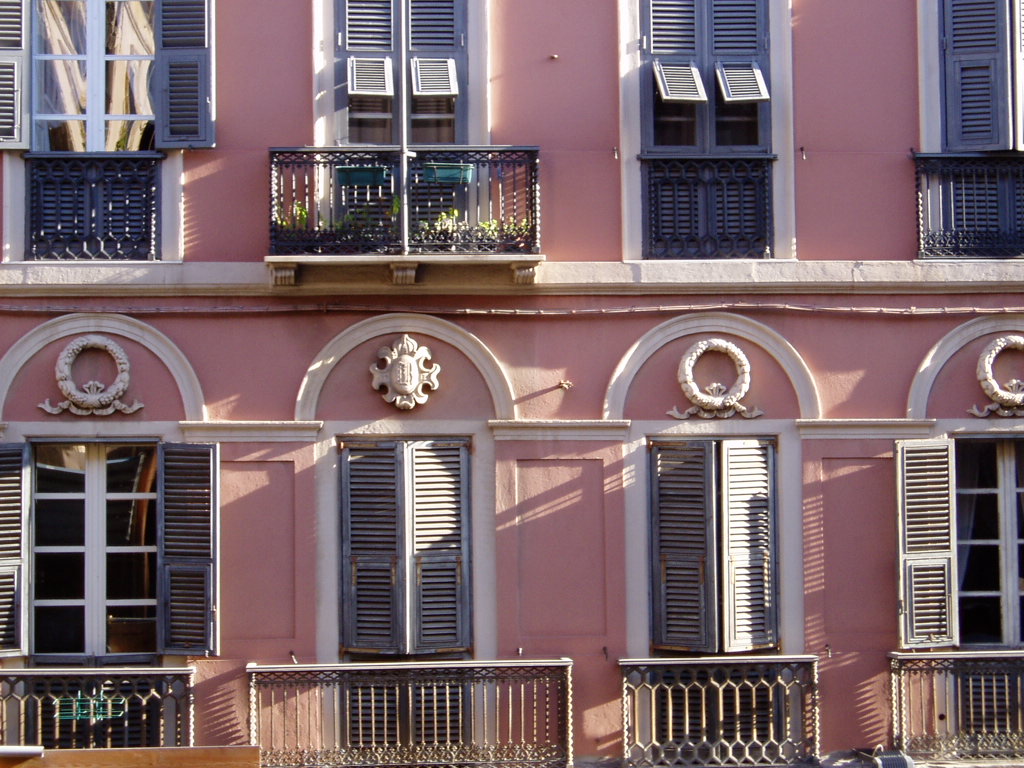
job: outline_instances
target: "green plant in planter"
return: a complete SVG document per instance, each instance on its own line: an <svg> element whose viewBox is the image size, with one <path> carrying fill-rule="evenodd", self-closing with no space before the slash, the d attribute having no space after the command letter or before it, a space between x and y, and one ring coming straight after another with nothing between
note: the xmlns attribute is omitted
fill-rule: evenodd
<svg viewBox="0 0 1024 768"><path fill-rule="evenodd" d="M287 208L279 204L277 207L276 217L276 223L279 228L283 230L294 231L306 231L309 221L309 213L308 208L304 202L300 200L296 200Z"/></svg>

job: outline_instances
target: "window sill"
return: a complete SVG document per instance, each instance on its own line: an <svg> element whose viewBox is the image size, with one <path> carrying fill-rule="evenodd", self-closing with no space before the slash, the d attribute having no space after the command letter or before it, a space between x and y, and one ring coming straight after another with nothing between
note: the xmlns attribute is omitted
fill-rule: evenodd
<svg viewBox="0 0 1024 768"><path fill-rule="evenodd" d="M339 270L345 271L354 268L374 268L378 271L385 270L390 274L390 282L395 285L407 285L416 284L420 266L491 267L509 267L512 272L512 282L517 285L531 285L535 283L537 267L547 259L543 254L444 254L432 253L403 256L384 254L344 255L308 255L266 256L264 260L271 272L271 281L274 286L295 286L299 284L301 270L303 283L316 282L320 272L326 272L326 280L333 282Z"/></svg>

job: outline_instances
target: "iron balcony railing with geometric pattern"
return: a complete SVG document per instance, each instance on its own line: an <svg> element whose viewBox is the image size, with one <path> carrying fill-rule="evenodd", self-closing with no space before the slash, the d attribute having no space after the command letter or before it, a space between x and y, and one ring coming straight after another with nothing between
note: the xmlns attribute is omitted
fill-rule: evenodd
<svg viewBox="0 0 1024 768"><path fill-rule="evenodd" d="M920 154L915 156L918 208L919 258L1014 258L1024 256L1024 158L1018 155L940 155Z"/></svg>
<svg viewBox="0 0 1024 768"><path fill-rule="evenodd" d="M48 749L125 748L191 746L193 742L192 670L188 668L137 669L133 668L73 669L43 668L0 671L0 744L7 746L41 746Z"/></svg>
<svg viewBox="0 0 1024 768"><path fill-rule="evenodd" d="M985 652L915 653L890 653L893 701L895 746L915 758L926 760L992 760L1017 764L1024 760L1024 652Z"/></svg>
<svg viewBox="0 0 1024 768"><path fill-rule="evenodd" d="M625 764L632 767L734 765L783 765L816 760L819 753L819 730L817 660L815 656L720 657L622 660Z"/></svg>
<svg viewBox="0 0 1024 768"><path fill-rule="evenodd" d="M426 765L564 768L572 764L571 727L571 661L564 659L516 662L459 662L269 666L250 665L252 744L260 746L262 766L368 767L373 766L409 767Z"/></svg>
<svg viewBox="0 0 1024 768"><path fill-rule="evenodd" d="M152 260L158 258L159 206L160 195L159 172L162 154L153 152L77 153L26 154L28 186L27 224L28 234L26 258L33 260Z"/></svg>
<svg viewBox="0 0 1024 768"><path fill-rule="evenodd" d="M764 259L770 257L772 234L771 172L773 156L686 157L648 154L641 156L646 211L643 254L645 259Z"/></svg>
<svg viewBox="0 0 1024 768"><path fill-rule="evenodd" d="M540 246L539 160L537 147L441 146L412 147L407 166L407 179L402 179L399 147L271 149L270 255L319 254L330 255L401 254L403 211L408 219L407 248L412 254L539 254Z"/></svg>

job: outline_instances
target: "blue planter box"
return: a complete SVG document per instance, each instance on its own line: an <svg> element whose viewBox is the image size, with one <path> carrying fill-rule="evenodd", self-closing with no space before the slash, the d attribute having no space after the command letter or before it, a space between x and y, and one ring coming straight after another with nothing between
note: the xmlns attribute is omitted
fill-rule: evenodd
<svg viewBox="0 0 1024 768"><path fill-rule="evenodd" d="M341 186L380 186L387 183L388 169L383 166L337 166L336 175L337 184Z"/></svg>
<svg viewBox="0 0 1024 768"><path fill-rule="evenodd" d="M463 184L472 182L474 168L473 164L451 163L424 163L424 176L426 181L447 184Z"/></svg>

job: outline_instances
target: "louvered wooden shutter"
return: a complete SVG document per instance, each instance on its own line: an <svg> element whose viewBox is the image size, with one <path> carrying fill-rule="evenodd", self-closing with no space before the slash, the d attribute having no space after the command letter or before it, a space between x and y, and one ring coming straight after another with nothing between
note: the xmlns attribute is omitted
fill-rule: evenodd
<svg viewBox="0 0 1024 768"><path fill-rule="evenodd" d="M0 655L22 655L27 645L25 641L26 633L24 587L27 542L23 533L27 528L27 453L29 449L27 444L0 445Z"/></svg>
<svg viewBox="0 0 1024 768"><path fill-rule="evenodd" d="M945 149L951 151L969 151L1007 149L1011 147L1011 79L1009 49L1010 34L1009 7L1006 0L943 0L943 38L945 118Z"/></svg>
<svg viewBox="0 0 1024 768"><path fill-rule="evenodd" d="M723 617L724 632L723 651L742 651L770 647L777 643L777 614L774 558L775 540L774 525L774 465L772 444L762 441L725 441L722 446L722 523L724 551Z"/></svg>
<svg viewBox="0 0 1024 768"><path fill-rule="evenodd" d="M650 47L651 53L657 55L686 55L693 56L697 50L696 11L695 0L651 0L649 5L651 38Z"/></svg>
<svg viewBox="0 0 1024 768"><path fill-rule="evenodd" d="M901 643L903 647L945 647L959 644L955 567L955 497L953 485L953 442L949 440L909 440L897 442L900 561Z"/></svg>
<svg viewBox="0 0 1024 768"><path fill-rule="evenodd" d="M213 0L158 0L156 81L157 85L157 146L161 148L194 148L213 147L215 142L213 56Z"/></svg>
<svg viewBox="0 0 1024 768"><path fill-rule="evenodd" d="M724 101L763 101L769 98L766 73L768 65L766 3L762 0L712 0L710 20L711 45L719 91Z"/></svg>
<svg viewBox="0 0 1024 768"><path fill-rule="evenodd" d="M349 51L390 51L394 50L393 35L392 0L347 0L345 4L345 27L342 45Z"/></svg>
<svg viewBox="0 0 1024 768"><path fill-rule="evenodd" d="M29 137L27 128L29 124L28 113L29 108L28 67L29 46L27 31L28 2L24 0L0 0L0 149L28 148Z"/></svg>
<svg viewBox="0 0 1024 768"><path fill-rule="evenodd" d="M463 31L464 3L460 0L410 0L410 45L412 51L449 51L460 47L460 35Z"/></svg>
<svg viewBox="0 0 1024 768"><path fill-rule="evenodd" d="M342 472L342 551L341 588L342 644L350 651L364 653L401 653L403 633L401 603L403 569L399 561L403 532L399 494L402 483L401 464L399 460L400 445L393 443L379 443L371 445L346 445L343 453Z"/></svg>
<svg viewBox="0 0 1024 768"><path fill-rule="evenodd" d="M467 447L465 442L432 441L412 443L411 450L412 485L411 490L413 579L414 653L467 650L470 646L468 537L467 492Z"/></svg>
<svg viewBox="0 0 1024 768"><path fill-rule="evenodd" d="M654 648L706 651L716 651L717 607L715 581L717 566L715 550L715 512L713 468L713 443L693 441L674 445L657 445L652 448L652 619L653 623L652 644Z"/></svg>
<svg viewBox="0 0 1024 768"><path fill-rule="evenodd" d="M159 544L161 652L194 655L216 653L216 573L218 498L218 451L215 445L185 444L160 444Z"/></svg>

